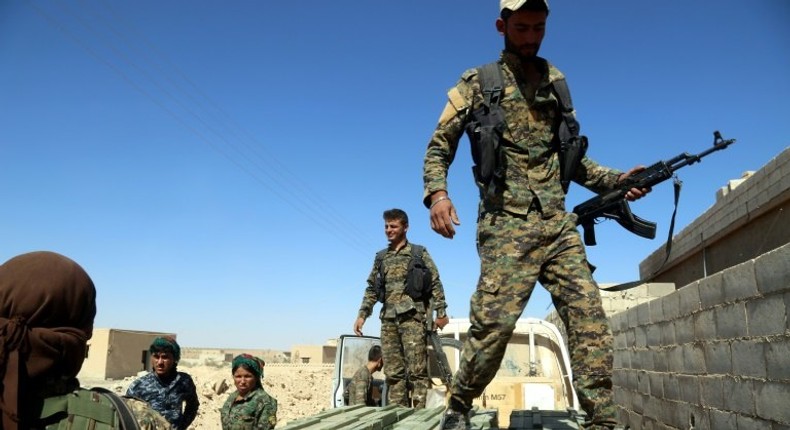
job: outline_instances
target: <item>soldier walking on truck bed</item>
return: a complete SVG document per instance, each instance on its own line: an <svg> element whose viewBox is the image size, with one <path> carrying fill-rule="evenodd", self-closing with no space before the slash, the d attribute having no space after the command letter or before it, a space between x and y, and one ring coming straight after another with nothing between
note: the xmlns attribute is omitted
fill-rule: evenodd
<svg viewBox="0 0 790 430"><path fill-rule="evenodd" d="M477 69L468 70L448 93L448 100L427 148L424 161L424 204L429 207L432 230L447 238L452 238L460 222L448 193L447 174L462 135L466 130L472 146L475 180L481 192L477 228L477 247L481 262L481 274L470 304L470 329L462 350L460 366L451 386L449 404L443 420L443 429L465 429L469 427L467 414L474 398L480 396L499 368L508 342L537 280L550 292L553 302L567 329L575 387L582 406L590 420L587 424L590 428L613 428L616 423L611 387L612 335L601 305L600 293L591 273L574 215L565 211L565 193L570 180L597 192L613 190L621 180L642 169L637 167L626 173L599 165L584 155L587 139L580 135L563 74L546 60L537 56L544 35L549 8L546 0L502 0L496 26L504 38L505 47L498 61ZM625 197L630 200L639 198L650 190L632 188Z"/></svg>

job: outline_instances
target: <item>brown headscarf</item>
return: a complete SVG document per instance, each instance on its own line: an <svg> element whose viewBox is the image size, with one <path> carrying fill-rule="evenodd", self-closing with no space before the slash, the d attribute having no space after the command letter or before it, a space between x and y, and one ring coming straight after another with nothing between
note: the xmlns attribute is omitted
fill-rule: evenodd
<svg viewBox="0 0 790 430"><path fill-rule="evenodd" d="M31 403L36 389L47 379L74 379L79 371L85 358L87 340L91 337L96 309L94 284L88 275L77 263L66 257L52 252L40 251L17 256L0 265L0 380L2 384L0 395L0 407L3 413L0 430L25 429L25 408Z"/></svg>

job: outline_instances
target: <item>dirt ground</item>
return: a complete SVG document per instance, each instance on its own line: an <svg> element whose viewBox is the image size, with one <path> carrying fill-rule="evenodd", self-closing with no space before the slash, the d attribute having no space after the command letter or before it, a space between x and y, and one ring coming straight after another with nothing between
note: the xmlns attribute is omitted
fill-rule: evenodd
<svg viewBox="0 0 790 430"><path fill-rule="evenodd" d="M264 389L278 400L278 428L296 419L306 417L327 409L330 403L332 367L313 365L267 364L264 371ZM190 374L196 384L200 403L199 414L189 429L215 430L220 428L220 409L230 393L235 390L229 366L220 368L212 366L195 366L191 367L179 366L178 370ZM111 389L120 394L124 394L129 384L136 378L127 378L119 381L81 381L84 386L101 386Z"/></svg>

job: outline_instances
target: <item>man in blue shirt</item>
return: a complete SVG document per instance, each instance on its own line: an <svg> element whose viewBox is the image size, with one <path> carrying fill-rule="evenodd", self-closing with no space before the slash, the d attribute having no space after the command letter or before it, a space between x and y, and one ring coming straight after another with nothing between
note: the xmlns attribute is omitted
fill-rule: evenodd
<svg viewBox="0 0 790 430"><path fill-rule="evenodd" d="M127 391L127 396L135 397L148 403L173 425L174 429L181 430L186 430L196 417L199 405L196 388L191 376L186 373L177 371L177 364L180 359L180 348L175 339L168 337L156 337L149 349L153 371L131 383Z"/></svg>

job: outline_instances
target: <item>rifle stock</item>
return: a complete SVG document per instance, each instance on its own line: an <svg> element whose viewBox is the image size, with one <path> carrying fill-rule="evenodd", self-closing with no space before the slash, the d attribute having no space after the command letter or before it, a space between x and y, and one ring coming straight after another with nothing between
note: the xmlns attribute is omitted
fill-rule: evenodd
<svg viewBox="0 0 790 430"><path fill-rule="evenodd" d="M656 231L656 223L641 218L633 214L625 197L629 190L633 188L650 188L674 176L674 172L681 168L699 161L704 157L715 151L727 148L735 139L724 140L718 131L715 130L713 147L695 155L683 153L669 160L658 162L627 178L613 191L594 197L574 207L573 211L577 216L577 224L583 227L585 244L591 246L596 244L594 228L597 219L602 218L613 219L629 231L642 237L654 239Z"/></svg>

